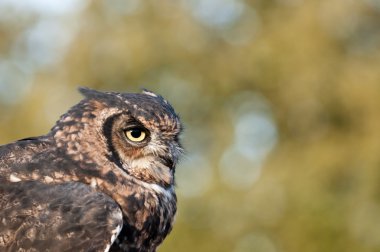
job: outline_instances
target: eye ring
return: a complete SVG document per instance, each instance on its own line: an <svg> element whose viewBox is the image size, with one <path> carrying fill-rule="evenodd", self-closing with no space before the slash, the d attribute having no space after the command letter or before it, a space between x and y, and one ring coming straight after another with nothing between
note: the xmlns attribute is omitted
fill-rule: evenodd
<svg viewBox="0 0 380 252"><path fill-rule="evenodd" d="M126 136L128 140L132 142L137 143L141 142L145 140L147 136L147 133L145 129L140 128L136 127L137 128L131 128L126 130L125 133Z"/></svg>

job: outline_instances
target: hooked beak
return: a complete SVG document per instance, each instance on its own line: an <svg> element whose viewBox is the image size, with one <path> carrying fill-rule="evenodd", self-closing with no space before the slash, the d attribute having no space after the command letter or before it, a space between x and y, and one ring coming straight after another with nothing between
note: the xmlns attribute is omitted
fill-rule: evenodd
<svg viewBox="0 0 380 252"><path fill-rule="evenodd" d="M162 163L166 166L172 170L175 168L175 164L172 158L168 157L165 157L161 156L160 158Z"/></svg>

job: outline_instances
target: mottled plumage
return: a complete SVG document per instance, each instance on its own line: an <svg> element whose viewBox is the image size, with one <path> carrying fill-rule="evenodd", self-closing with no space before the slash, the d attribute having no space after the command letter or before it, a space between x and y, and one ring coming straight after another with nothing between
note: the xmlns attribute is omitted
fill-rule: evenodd
<svg viewBox="0 0 380 252"><path fill-rule="evenodd" d="M181 125L178 117L169 103L160 96L146 90L139 94L104 93L88 89L80 89L86 98L65 113L48 134L40 137L23 139L0 147L0 251L155 251L157 247L171 230L176 210L176 196L174 190L174 173L181 151L179 140Z"/></svg>

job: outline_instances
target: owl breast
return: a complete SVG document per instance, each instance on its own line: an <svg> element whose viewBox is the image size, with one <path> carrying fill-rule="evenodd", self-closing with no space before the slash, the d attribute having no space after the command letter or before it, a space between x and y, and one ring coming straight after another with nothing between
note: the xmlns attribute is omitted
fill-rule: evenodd
<svg viewBox="0 0 380 252"><path fill-rule="evenodd" d="M155 251L155 247L159 245L172 229L175 215L176 213L176 196L172 187L165 189L160 186L152 184L145 184L146 189L140 192L135 192L126 197L125 200L129 207L125 208L126 212L124 212L124 225L118 237L112 247L110 251ZM138 248L132 244L140 244Z"/></svg>

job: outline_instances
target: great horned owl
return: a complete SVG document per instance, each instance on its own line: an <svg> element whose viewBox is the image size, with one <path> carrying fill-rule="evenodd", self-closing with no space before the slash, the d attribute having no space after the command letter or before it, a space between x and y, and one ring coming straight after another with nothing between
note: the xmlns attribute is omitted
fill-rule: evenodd
<svg viewBox="0 0 380 252"><path fill-rule="evenodd" d="M79 91L86 97L61 117L49 133L43 136L23 139L0 147L0 251L155 251L157 247L171 230L176 210L176 196L174 190L174 174L176 165L182 149L178 138L182 128L179 118L170 104L160 96L145 90L140 94L103 92L83 88Z"/></svg>

